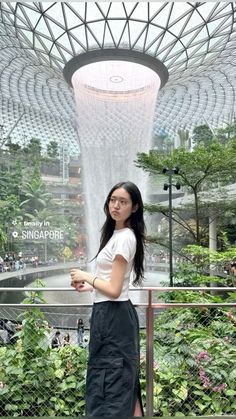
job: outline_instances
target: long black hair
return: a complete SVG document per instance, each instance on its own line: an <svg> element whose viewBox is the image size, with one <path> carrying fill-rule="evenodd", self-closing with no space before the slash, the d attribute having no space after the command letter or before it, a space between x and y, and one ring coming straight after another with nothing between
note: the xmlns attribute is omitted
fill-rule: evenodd
<svg viewBox="0 0 236 419"><path fill-rule="evenodd" d="M137 244L136 248L136 252L134 258L134 269L135 277L133 281L133 285L140 285L144 277L144 259L145 239L146 229L143 214L143 203L140 191L136 185L129 181L121 182L115 185L110 191L106 199L104 206L104 211L106 215L106 220L101 230L101 234L100 245L97 255L104 247L107 243L111 237L114 231L115 227L115 222L110 215L109 210L109 202L112 195L115 190L119 188L124 188L129 194L132 201L133 206L137 205L137 210L131 213L130 217L126 221L133 231L135 235Z"/></svg>

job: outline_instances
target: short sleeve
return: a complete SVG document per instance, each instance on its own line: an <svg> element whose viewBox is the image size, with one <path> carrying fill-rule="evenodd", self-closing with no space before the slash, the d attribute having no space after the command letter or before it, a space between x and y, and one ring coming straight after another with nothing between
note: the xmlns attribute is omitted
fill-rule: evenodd
<svg viewBox="0 0 236 419"><path fill-rule="evenodd" d="M134 257L136 250L136 239L134 234L131 230L128 234L120 235L114 243L113 246L112 250L113 254L112 260L114 260L117 255L119 255L123 256L125 260L129 263L131 262Z"/></svg>

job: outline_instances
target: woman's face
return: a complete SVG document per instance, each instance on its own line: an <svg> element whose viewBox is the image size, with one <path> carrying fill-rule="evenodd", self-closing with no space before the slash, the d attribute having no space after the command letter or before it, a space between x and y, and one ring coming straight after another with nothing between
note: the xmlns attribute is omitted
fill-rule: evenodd
<svg viewBox="0 0 236 419"><path fill-rule="evenodd" d="M118 228L122 228L126 226L126 221L134 210L133 204L130 195L125 189L121 187L122 188L115 189L111 195L108 205L109 209L110 216L111 216L113 220L115 220L117 229Z"/></svg>

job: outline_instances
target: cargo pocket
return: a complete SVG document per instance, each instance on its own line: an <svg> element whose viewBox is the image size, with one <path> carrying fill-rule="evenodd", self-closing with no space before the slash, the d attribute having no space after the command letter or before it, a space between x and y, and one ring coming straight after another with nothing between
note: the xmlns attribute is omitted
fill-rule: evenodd
<svg viewBox="0 0 236 419"><path fill-rule="evenodd" d="M113 401L121 394L123 386L123 357L95 357L90 359L88 364L87 385L87 394L90 398L92 397L95 404L103 399L104 400Z"/></svg>

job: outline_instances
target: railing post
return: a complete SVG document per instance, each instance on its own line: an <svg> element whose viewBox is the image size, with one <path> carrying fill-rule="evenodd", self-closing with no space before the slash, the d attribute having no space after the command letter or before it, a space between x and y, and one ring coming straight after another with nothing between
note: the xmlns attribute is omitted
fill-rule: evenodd
<svg viewBox="0 0 236 419"><path fill-rule="evenodd" d="M151 417L153 416L153 338L154 316L154 310L152 306L152 292L150 289L148 292L148 305L146 309L146 416Z"/></svg>

